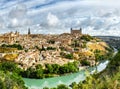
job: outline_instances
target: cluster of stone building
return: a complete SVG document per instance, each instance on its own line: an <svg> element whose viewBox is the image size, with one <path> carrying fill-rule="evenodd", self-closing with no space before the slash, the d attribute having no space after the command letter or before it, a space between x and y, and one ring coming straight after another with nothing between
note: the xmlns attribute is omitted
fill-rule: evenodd
<svg viewBox="0 0 120 89"><path fill-rule="evenodd" d="M22 35L18 32L16 31L15 33L13 32L2 34L0 36L0 43L4 43L11 44L16 43L14 42L21 40L19 38L25 38L23 39L27 38L27 39L31 37L31 38L40 37L41 34L31 34L30 27L28 30L28 34ZM77 34L75 35L79 34L82 34L82 30L80 27L80 30L73 30L71 27L71 34L73 35ZM23 37L21 37L21 36L22 36Z"/></svg>
<svg viewBox="0 0 120 89"><path fill-rule="evenodd" d="M42 65L46 63L54 64L55 63L60 64L62 65L71 61L73 61L74 60L65 59L67 58L62 58L60 54L61 50L60 47L64 47L66 49L64 49L66 53L71 53L75 52L74 47L71 47L71 45L74 41L75 40L79 38L81 35L82 37L82 31L81 27L79 30L73 30L71 27L71 33L65 33L58 35L51 35L47 34L49 35L37 34L31 34L30 29L28 29L28 34L18 34L20 33L16 31L15 33L12 32L4 34L0 36L0 43L3 44L3 43L10 44L19 44L23 46L24 50L19 51L18 53L19 55L17 59L14 60L21 65L21 67L25 69L31 66L33 66L37 64L42 64ZM39 51L41 50L39 49L45 48L43 49L47 49L47 47L51 47L56 49L54 50ZM79 46L77 52L81 51L81 50ZM54 43L50 43L49 41L54 41ZM78 42L80 47L81 44L81 42ZM39 48L38 50L36 47L36 46Z"/></svg>

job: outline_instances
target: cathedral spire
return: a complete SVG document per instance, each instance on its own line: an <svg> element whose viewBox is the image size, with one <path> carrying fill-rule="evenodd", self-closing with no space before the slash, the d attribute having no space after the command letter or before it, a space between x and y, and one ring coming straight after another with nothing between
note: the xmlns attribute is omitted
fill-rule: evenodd
<svg viewBox="0 0 120 89"><path fill-rule="evenodd" d="M31 34L30 29L29 27L28 31L28 35L30 35Z"/></svg>

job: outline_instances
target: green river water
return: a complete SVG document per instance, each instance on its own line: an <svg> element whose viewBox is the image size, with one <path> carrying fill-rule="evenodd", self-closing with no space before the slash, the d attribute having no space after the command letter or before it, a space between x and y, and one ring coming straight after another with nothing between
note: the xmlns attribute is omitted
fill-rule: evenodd
<svg viewBox="0 0 120 89"><path fill-rule="evenodd" d="M77 82L85 80L86 76L86 71L89 71L91 74L95 71L96 67L89 67L88 69L82 70L76 73L74 73L62 76L50 78L40 79L31 79L25 78L23 79L26 85L29 89L43 89L43 87L47 87L52 88L50 87L55 87L60 84L70 85L73 81L74 82L79 83ZM102 61L101 63L97 65L97 71L99 72L105 69L107 65L109 62L107 59L106 61Z"/></svg>

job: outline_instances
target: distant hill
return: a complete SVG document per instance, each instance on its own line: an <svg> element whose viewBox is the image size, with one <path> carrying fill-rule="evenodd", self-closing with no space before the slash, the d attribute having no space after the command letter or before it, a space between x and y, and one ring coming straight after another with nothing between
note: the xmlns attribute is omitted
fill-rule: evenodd
<svg viewBox="0 0 120 89"><path fill-rule="evenodd" d="M94 36L97 37L108 43L110 45L116 48L116 49L120 49L120 37L118 36Z"/></svg>

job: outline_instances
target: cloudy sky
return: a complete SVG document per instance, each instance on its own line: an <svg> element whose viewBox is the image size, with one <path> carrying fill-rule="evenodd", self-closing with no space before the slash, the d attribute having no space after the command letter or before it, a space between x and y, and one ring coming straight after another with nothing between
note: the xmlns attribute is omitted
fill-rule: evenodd
<svg viewBox="0 0 120 89"><path fill-rule="evenodd" d="M34 33L53 34L57 33L58 34L66 32L69 32L71 27L79 29L81 26L83 29L83 33L93 35L102 35L119 36L120 34L120 0L0 0L0 33L4 33L12 31L18 31L21 33L27 33L29 27L31 28L31 32Z"/></svg>

